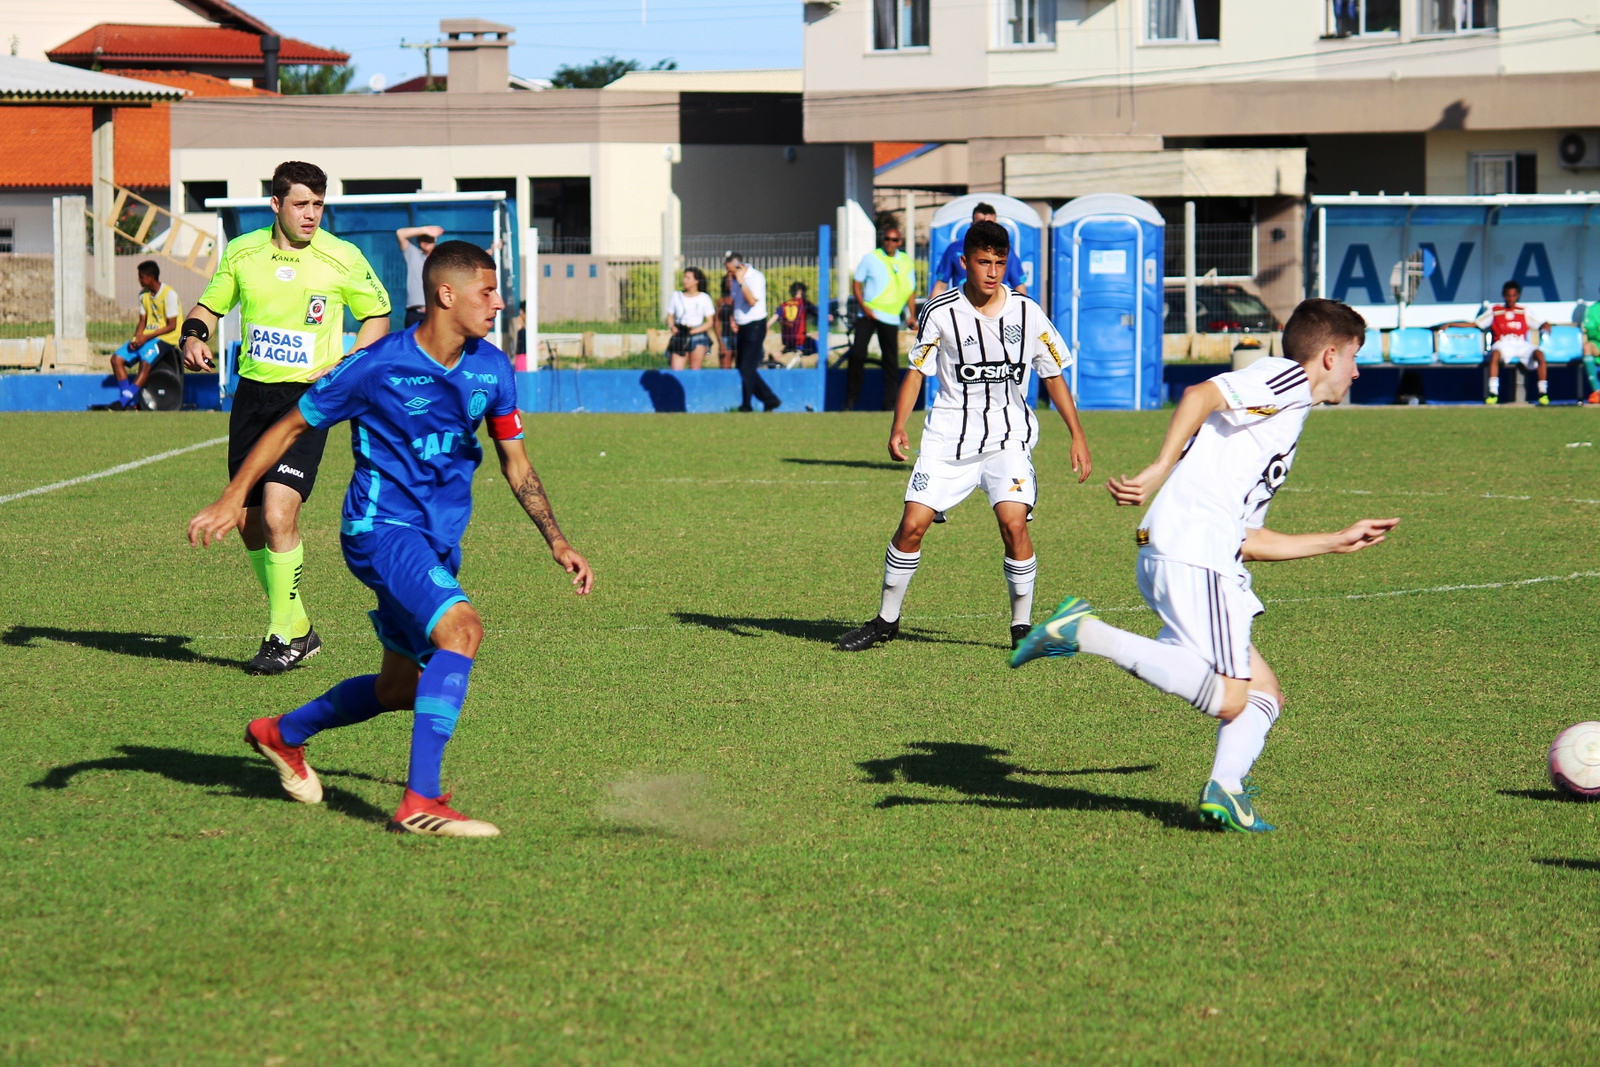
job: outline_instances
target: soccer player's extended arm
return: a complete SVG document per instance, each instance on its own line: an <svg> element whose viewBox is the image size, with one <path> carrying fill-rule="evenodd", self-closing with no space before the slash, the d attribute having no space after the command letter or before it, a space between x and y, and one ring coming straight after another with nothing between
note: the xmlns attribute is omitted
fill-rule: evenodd
<svg viewBox="0 0 1600 1067"><path fill-rule="evenodd" d="M1182 455L1189 441L1198 431L1210 415L1225 408L1226 400L1220 388L1209 380L1187 388L1170 422L1157 459L1134 477L1114 476L1106 486L1118 506L1143 505L1150 500Z"/></svg>
<svg viewBox="0 0 1600 1067"><path fill-rule="evenodd" d="M1241 549L1244 561L1278 561L1305 558L1331 553L1348 554L1384 542L1388 533L1400 522L1399 518L1363 519L1342 530L1322 533L1286 534L1263 528L1248 530Z"/></svg>
<svg viewBox="0 0 1600 1067"><path fill-rule="evenodd" d="M188 524L189 544L207 546L215 541L219 541L231 530L238 526L247 492L284 454L295 441L310 428L299 408L295 407L265 432L258 440L218 500L201 511Z"/></svg>
<svg viewBox="0 0 1600 1067"><path fill-rule="evenodd" d="M1067 426L1071 439L1071 450L1072 468L1079 476L1078 480L1080 484L1087 480L1093 470L1090 453L1072 396L1064 381L1064 376L1057 375L1042 379L1042 385Z"/></svg>
<svg viewBox="0 0 1600 1067"><path fill-rule="evenodd" d="M593 573L587 561L566 540L557 523L539 477L529 461L522 439L494 441L499 454L502 473L515 496L549 545L554 560L573 576L572 583L579 595L587 594L593 586Z"/></svg>
<svg viewBox="0 0 1600 1067"><path fill-rule="evenodd" d="M904 462L910 456L910 447L906 424L922 391L925 375L919 370L908 368L903 375L896 403L888 447L891 458L898 462Z"/></svg>

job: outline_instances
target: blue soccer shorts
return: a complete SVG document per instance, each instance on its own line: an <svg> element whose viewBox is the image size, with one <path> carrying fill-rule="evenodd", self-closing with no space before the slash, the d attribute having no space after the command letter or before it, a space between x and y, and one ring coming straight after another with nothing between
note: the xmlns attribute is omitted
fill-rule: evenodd
<svg viewBox="0 0 1600 1067"><path fill-rule="evenodd" d="M376 594L379 607L369 614L381 644L422 666L436 649L430 637L434 627L452 605L470 601L456 580L461 558L459 546L440 552L422 532L412 527L377 524L368 532L342 534L341 547L350 572Z"/></svg>

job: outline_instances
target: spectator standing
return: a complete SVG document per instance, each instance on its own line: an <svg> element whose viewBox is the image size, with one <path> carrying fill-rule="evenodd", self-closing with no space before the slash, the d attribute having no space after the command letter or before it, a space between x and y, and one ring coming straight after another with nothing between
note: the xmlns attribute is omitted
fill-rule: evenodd
<svg viewBox="0 0 1600 1067"><path fill-rule="evenodd" d="M158 264L150 259L138 264L140 316L131 339L112 354L111 363L119 394L117 407L131 410L137 409L140 394L156 361L168 354L175 355L181 327L181 305L174 289L160 281ZM130 371L130 363L139 365L136 373Z"/></svg>
<svg viewBox="0 0 1600 1067"><path fill-rule="evenodd" d="M962 242L958 237L947 245L933 274L933 285L930 296L936 296L950 288L959 288L967 277L962 258ZM1009 252L1003 283L1020 295L1027 295L1027 288L1019 257L1014 246ZM972 222L985 221L998 222L998 216L995 208L986 202L975 205L971 218Z"/></svg>
<svg viewBox="0 0 1600 1067"><path fill-rule="evenodd" d="M409 327L423 319L426 304L423 281L423 264L444 231L438 224L398 228L395 235L400 246L406 269L406 304L403 327Z"/></svg>
<svg viewBox="0 0 1600 1067"><path fill-rule="evenodd" d="M1585 403L1591 405L1600 404L1600 375L1597 371L1596 359L1600 356L1600 301L1589 303L1581 324L1583 335L1582 359L1591 391L1588 395Z"/></svg>
<svg viewBox="0 0 1600 1067"><path fill-rule="evenodd" d="M862 258L853 276L852 291L861 312L855 324L855 332L848 359L844 410L853 410L859 398L868 346L874 336L878 342L883 375L883 408L888 409L894 406L899 380L899 334L902 324L909 329L915 328L915 270L913 260L903 249L903 236L898 226L889 226L882 231L877 248Z"/></svg>
<svg viewBox="0 0 1600 1067"><path fill-rule="evenodd" d="M763 355L768 316L765 298L765 278L761 272L746 262L739 252L729 252L725 258L726 275L732 299L731 321L735 331L736 362L741 378L741 403L738 410L745 412L752 411L752 398L760 400L765 411L777 410L782 401L761 378L758 371Z"/></svg>
<svg viewBox="0 0 1600 1067"><path fill-rule="evenodd" d="M721 369L732 369L737 339L732 319L733 311L733 300L730 275L724 274L720 280L719 295L717 303L717 332L716 337L719 347L719 365Z"/></svg>
<svg viewBox="0 0 1600 1067"><path fill-rule="evenodd" d="M666 318L668 329L673 331L668 346L670 366L673 371L702 369L704 357L711 350L712 332L717 326L717 312L708 293L706 275L697 267L688 267L682 274L682 288L671 295Z"/></svg>

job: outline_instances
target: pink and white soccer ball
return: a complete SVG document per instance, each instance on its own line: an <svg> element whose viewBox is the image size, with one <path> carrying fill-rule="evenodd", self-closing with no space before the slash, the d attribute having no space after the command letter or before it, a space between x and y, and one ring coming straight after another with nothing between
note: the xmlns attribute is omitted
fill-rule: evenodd
<svg viewBox="0 0 1600 1067"><path fill-rule="evenodd" d="M1578 723L1562 731L1552 744L1549 757L1549 773L1552 783L1559 789L1577 798L1589 800L1600 800L1600 721L1587 721Z"/></svg>

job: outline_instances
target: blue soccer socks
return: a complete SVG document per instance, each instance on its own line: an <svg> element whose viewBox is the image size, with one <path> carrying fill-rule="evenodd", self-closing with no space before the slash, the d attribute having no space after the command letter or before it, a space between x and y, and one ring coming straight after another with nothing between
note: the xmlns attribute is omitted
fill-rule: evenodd
<svg viewBox="0 0 1600 1067"><path fill-rule="evenodd" d="M424 797L436 798L442 795L441 774L444 748L453 732L464 702L473 659L447 650L437 650L430 658L418 681L414 710L414 719L407 788Z"/></svg>
<svg viewBox="0 0 1600 1067"><path fill-rule="evenodd" d="M278 727L284 743L293 747L301 746L312 736L324 730L363 722L387 710L377 700L375 684L378 676L369 674L346 679L318 697L279 719Z"/></svg>

